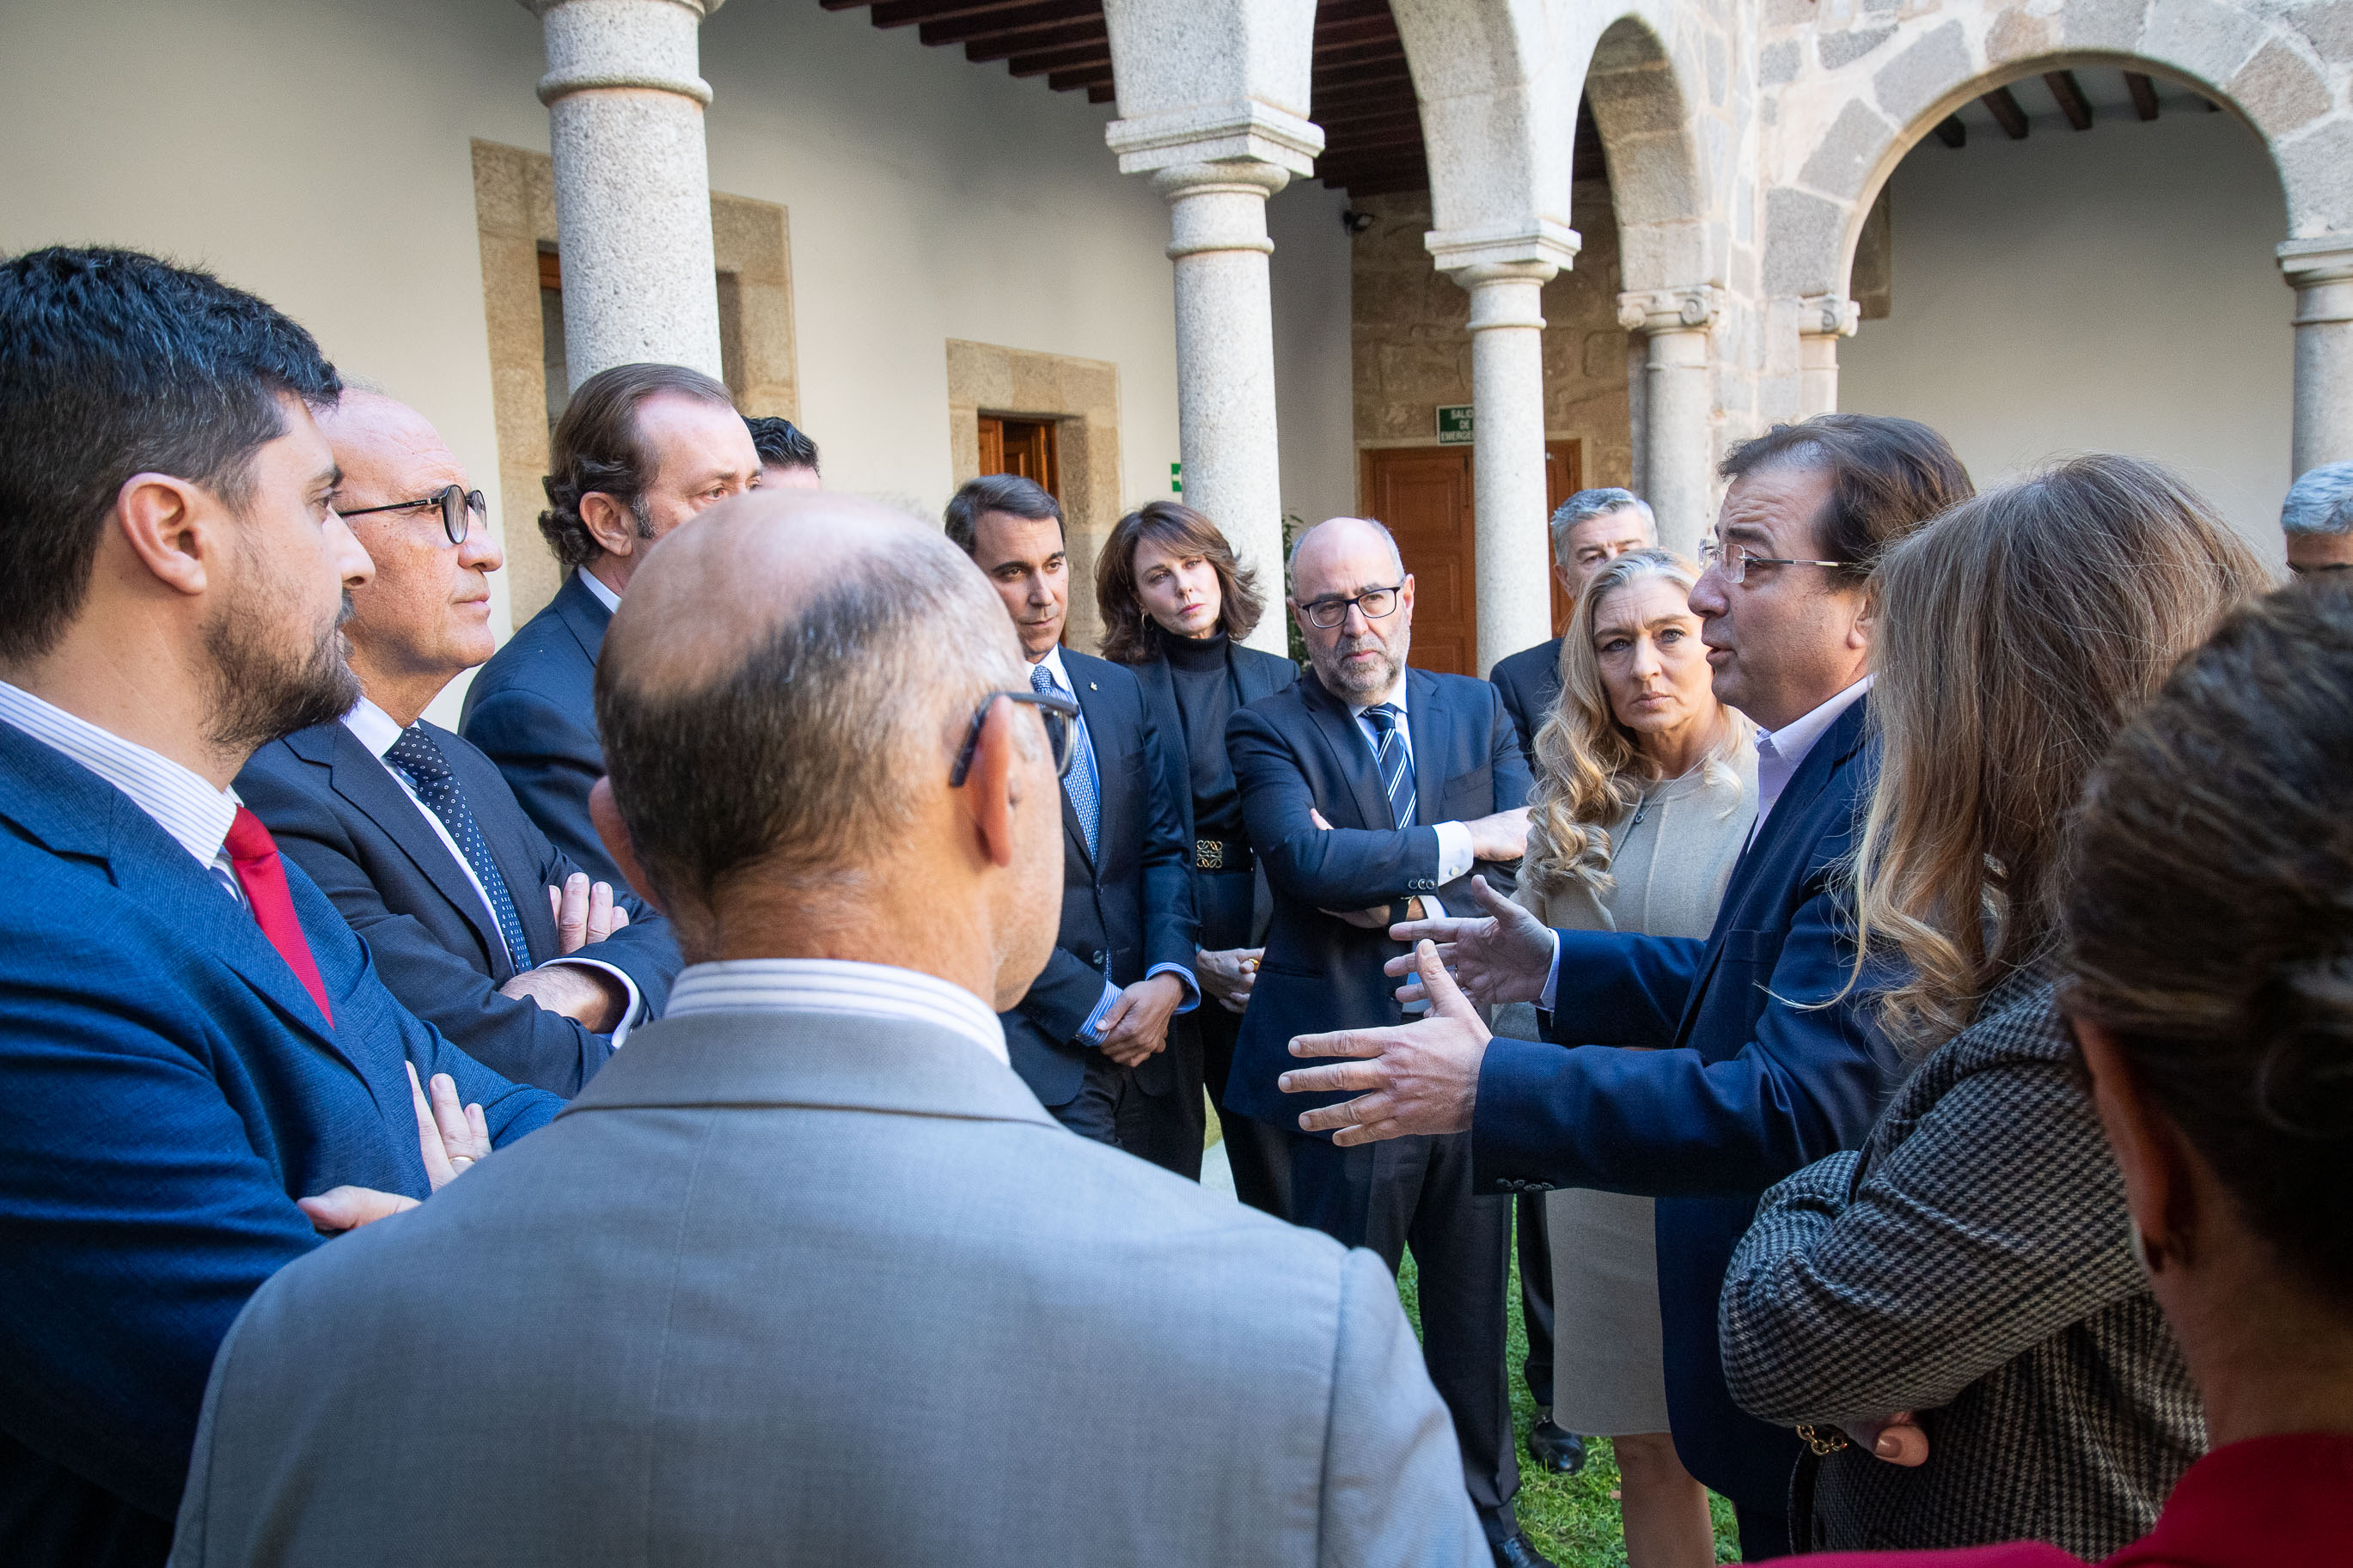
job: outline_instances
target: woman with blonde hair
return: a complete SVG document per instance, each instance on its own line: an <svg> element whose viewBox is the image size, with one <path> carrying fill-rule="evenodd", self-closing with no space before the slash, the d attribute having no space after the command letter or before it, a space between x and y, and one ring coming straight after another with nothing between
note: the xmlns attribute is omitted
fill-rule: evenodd
<svg viewBox="0 0 2353 1568"><path fill-rule="evenodd" d="M2084 457L1965 502L1886 552L1875 575L1873 716L1883 736L1883 762L1856 850L1858 973L1899 975L1879 999L1883 1024L1917 1063L1862 1147L1810 1165L1767 1192L1728 1272L1720 1309L1721 1346L1734 1398L1757 1417L1795 1425L1812 1447L1796 1476L1794 1539L1816 1549L1948 1547L2031 1537L2097 1559L2139 1536L2206 1440L2199 1398L2128 1246L2125 1194L2054 1003L2064 824L2102 752L2224 616L2271 580L2252 552L2174 476L2138 458Z"/></svg>
<svg viewBox="0 0 2353 1568"><path fill-rule="evenodd" d="M1686 603L1698 569L1666 551L1645 547L1619 555L1586 586L1560 649L1561 693L1535 737L1536 785L1517 899L1552 927L1705 938L1757 810L1756 756L1750 722L1715 700L1698 620ZM1556 1342L1553 1421L1568 1431L1610 1436L1621 1478L1621 1511L1630 1568L1693 1568L1716 1561L1704 1489L1683 1469L1669 1436L1651 1199L1571 1188L1546 1195L1557 1324L1575 1326Z"/></svg>

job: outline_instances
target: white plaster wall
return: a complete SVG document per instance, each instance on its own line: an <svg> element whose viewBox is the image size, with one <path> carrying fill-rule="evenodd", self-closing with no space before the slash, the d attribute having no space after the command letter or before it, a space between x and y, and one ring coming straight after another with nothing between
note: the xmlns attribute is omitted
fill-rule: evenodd
<svg viewBox="0 0 2353 1568"><path fill-rule="evenodd" d="M1274 246L1271 272L1283 510L1311 523L1356 510L1351 351L1351 237L1341 225L1340 215L1347 206L1345 194L1302 178L1273 197L1268 206L1268 228Z"/></svg>
<svg viewBox="0 0 2353 1568"><path fill-rule="evenodd" d="M1928 139L1906 157L1893 177L1893 312L1841 346L1839 403L1844 410L1915 416L1945 433L1983 487L2063 451L2118 450L2159 459L2179 470L2271 559L2280 555L2276 509L2290 479L2292 301L2272 254L2286 232L2281 188L2260 142L2229 114L2177 111L2170 104L2154 123L2106 112L2084 133L2039 118L2022 143L1975 129L1957 152Z"/></svg>

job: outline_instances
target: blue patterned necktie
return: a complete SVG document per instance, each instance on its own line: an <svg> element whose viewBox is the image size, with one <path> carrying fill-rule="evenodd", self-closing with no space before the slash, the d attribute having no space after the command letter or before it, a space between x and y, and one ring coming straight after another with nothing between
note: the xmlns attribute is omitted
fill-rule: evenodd
<svg viewBox="0 0 2353 1568"><path fill-rule="evenodd" d="M1099 785L1083 714L1071 718L1073 754L1071 766L1063 782L1071 805L1081 825L1091 860L1097 856L1100 825ZM1041 694L1054 694L1057 690L1051 673L1042 662L1033 666L1030 679L1034 689Z"/></svg>
<svg viewBox="0 0 2353 1568"><path fill-rule="evenodd" d="M1377 767L1392 812L1394 826L1400 829L1413 826L1417 805L1414 767L1407 746L1398 729L1399 711L1393 704L1382 703L1366 708L1361 716L1377 733Z"/></svg>
<svg viewBox="0 0 2353 1568"><path fill-rule="evenodd" d="M420 723L407 726L385 758L406 775L417 796L444 824L487 896L513 969L519 973L533 968L528 945L512 898L448 764L430 733Z"/></svg>

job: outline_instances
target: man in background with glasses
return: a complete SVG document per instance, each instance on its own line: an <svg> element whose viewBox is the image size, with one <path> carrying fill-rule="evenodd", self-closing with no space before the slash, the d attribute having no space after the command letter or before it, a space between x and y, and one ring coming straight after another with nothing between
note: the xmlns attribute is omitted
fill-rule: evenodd
<svg viewBox="0 0 2353 1568"><path fill-rule="evenodd" d="M489 757L421 715L454 678L491 657L491 575L503 564L480 495L433 426L418 412L385 396L353 390L319 421L343 471L336 503L376 568L372 581L352 592L346 657L364 694L343 720L295 731L258 750L237 780L240 796L369 944L384 983L409 1008L502 1076L569 1096L596 1073L635 1022L659 1009L681 961L667 922L624 888L593 880L533 825Z"/></svg>
<svg viewBox="0 0 2353 1568"><path fill-rule="evenodd" d="M1238 1037L1225 1099L1236 1112L1291 1131L1292 1220L1379 1254L1394 1271L1409 1244L1419 1268L1425 1365L1452 1416L1466 1482L1496 1563L1511 1568L1543 1563L1520 1531L1513 1503L1519 1479L1506 1376L1506 1262L1511 1200L1474 1194L1468 1139L1460 1132L1356 1149L1296 1131L1299 1107L1278 1089L1293 1036L1338 1027L1378 1027L1400 1017L1382 965L1402 949L1387 932L1391 921L1469 906L1467 877L1480 864L1497 876L1524 852L1530 778L1512 721L1496 689L1483 680L1408 668L1415 586L1387 529L1373 521L1330 519L1299 535L1290 561L1291 607L1304 637L1314 671L1293 686L1235 711L1226 730L1245 822L1275 900L1261 973Z"/></svg>
<svg viewBox="0 0 2353 1568"><path fill-rule="evenodd" d="M1967 472L1942 437L1909 419L1835 414L1781 426L1735 449L1721 470L1730 483L1690 606L1702 619L1716 696L1758 723L1759 818L1705 942L1608 932L1556 931L1486 887L1445 918L1398 925L1394 936L1439 944L1390 963L1409 997L1434 1002L1428 1022L1293 1041L1300 1056L1364 1058L1292 1073L1291 1089L1316 1097L1301 1121L1352 1146L1468 1131L1482 1192L1591 1187L1656 1197L1658 1276L1671 1429L1685 1468L1735 1503L1746 1559L1788 1552L1789 1479L1801 1446L1791 1432L1752 1419L1731 1404L1716 1342L1717 1300L1733 1251L1766 1187L1817 1159L1861 1145L1904 1068L1872 1020L1872 986L1855 986L1846 858L1876 765L1865 722L1871 627L1867 580L1880 551L1972 493ZM1490 1037L1472 1003L1532 1002L1548 1013L1551 1044ZM1586 1043L1678 1049L1561 1051Z"/></svg>
<svg viewBox="0 0 2353 1568"><path fill-rule="evenodd" d="M1002 1018L1014 1068L1065 1127L1197 1180L1200 1173L1203 1110L1198 1103L1200 1067L1172 1060L1172 1051L1198 1047L1170 1041L1169 1020L1200 1003L1193 964L1198 932L1181 805L1166 787L1159 735L1133 674L1124 667L1060 646L1067 617L1070 570L1060 504L1043 488L1023 477L1000 474L976 479L960 489L945 508L945 534L981 568L1015 625L1034 693L1076 703L1068 721L1049 706L1048 720L1071 725L1062 785L1063 917L1055 952L1019 1005Z"/></svg>

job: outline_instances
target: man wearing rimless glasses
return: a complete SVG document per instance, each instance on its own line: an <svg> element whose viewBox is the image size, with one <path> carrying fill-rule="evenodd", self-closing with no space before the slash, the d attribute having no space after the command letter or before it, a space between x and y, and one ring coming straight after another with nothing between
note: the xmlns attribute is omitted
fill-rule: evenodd
<svg viewBox="0 0 2353 1568"><path fill-rule="evenodd" d="M452 732L424 721L422 713L455 677L491 657L490 577L504 562L480 496L431 425L415 410L383 395L350 391L321 422L343 472L335 501L377 570L351 597L346 655L364 695L341 721L299 731L259 750L237 781L240 795L369 944L385 984L403 1004L506 1077L569 1096L575 1093L641 1018L660 1008L681 961L667 922L623 888L591 879L530 820L491 760Z"/></svg>

